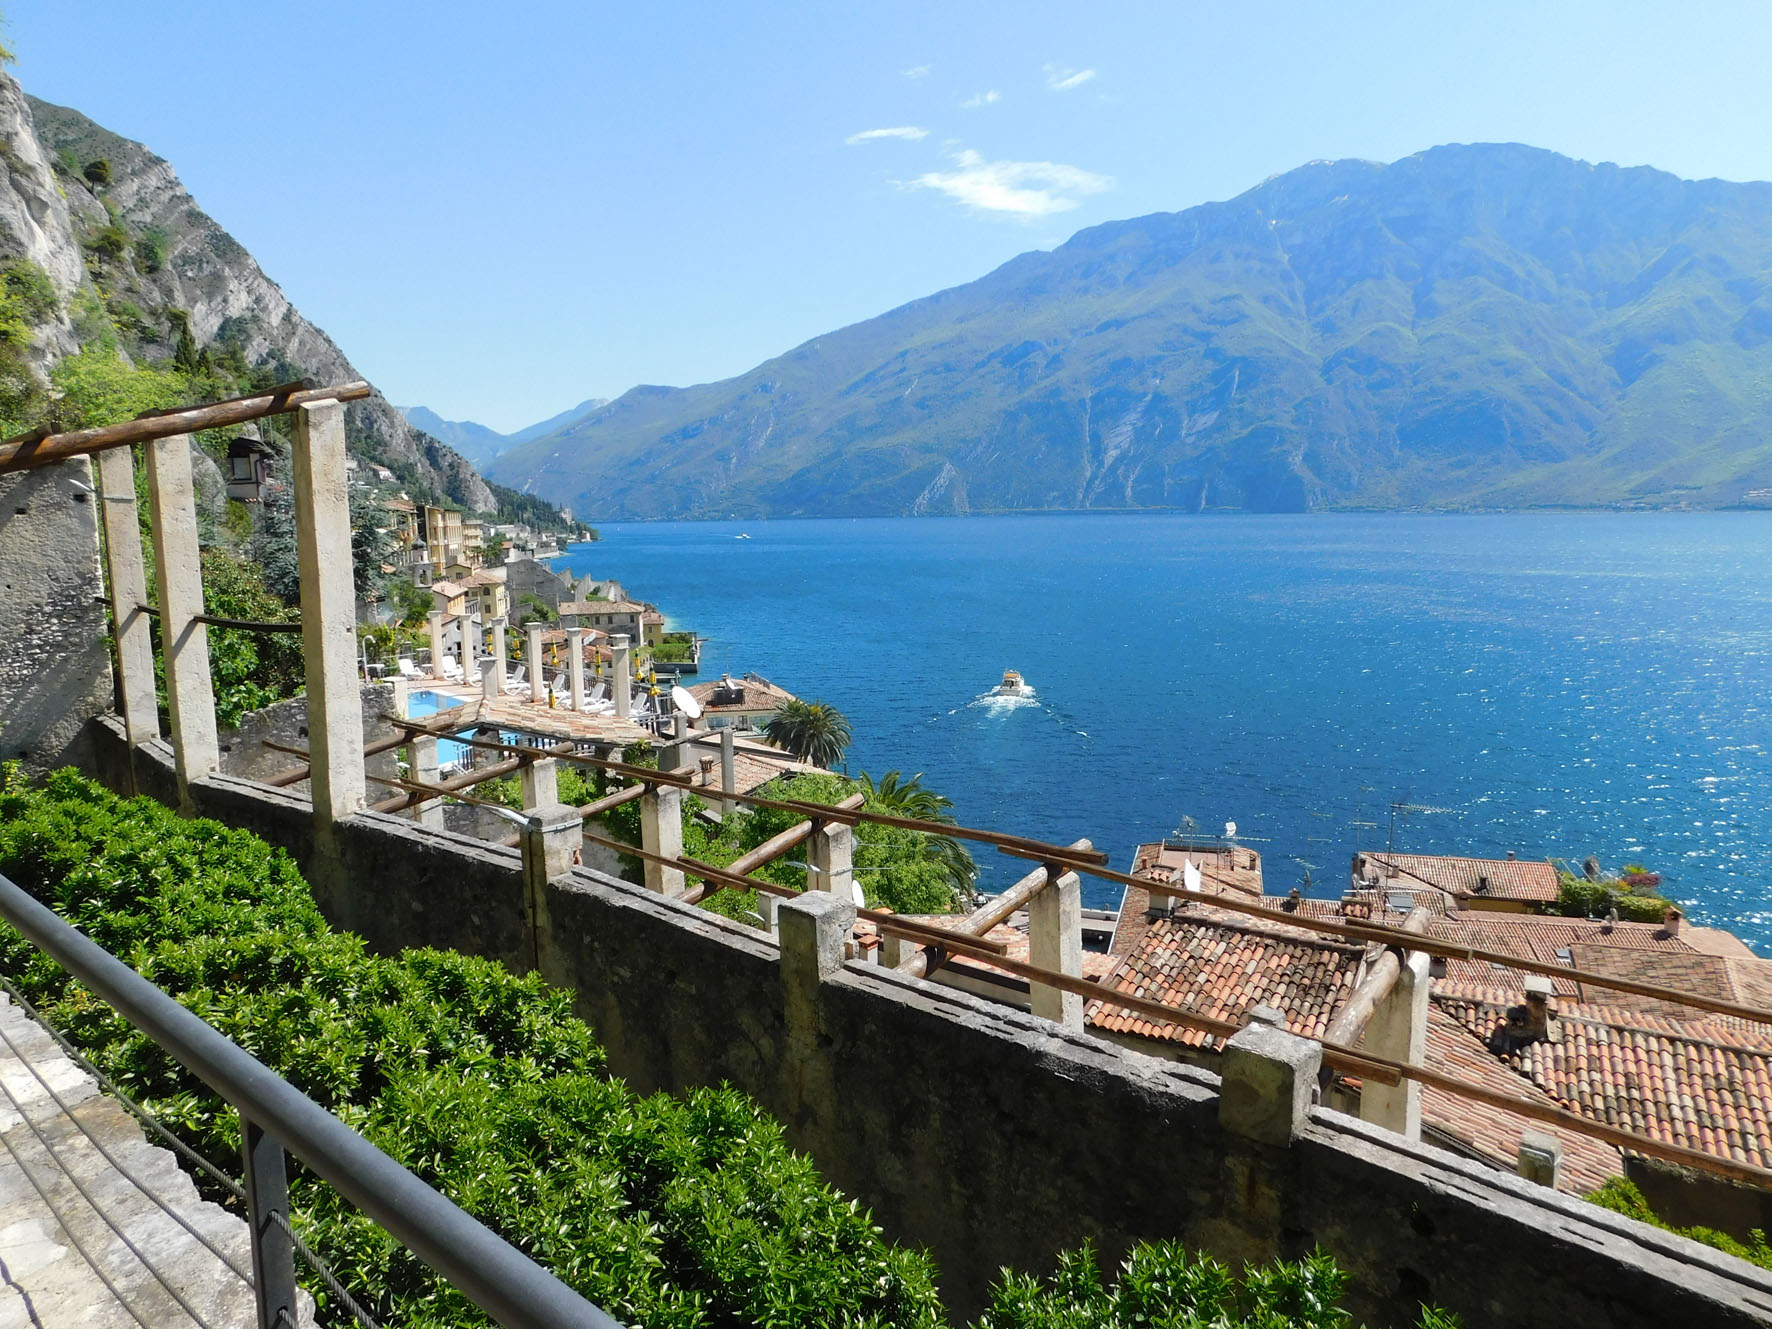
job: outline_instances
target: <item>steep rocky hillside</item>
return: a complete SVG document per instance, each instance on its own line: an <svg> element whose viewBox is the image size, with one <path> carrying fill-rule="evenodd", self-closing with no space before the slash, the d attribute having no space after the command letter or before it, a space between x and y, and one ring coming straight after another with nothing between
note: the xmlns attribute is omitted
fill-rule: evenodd
<svg viewBox="0 0 1772 1329"><path fill-rule="evenodd" d="M1685 181L1651 169L1591 165L1516 144L1439 147L1389 165L1358 161L1310 163L1225 202L1091 228L1053 251L1023 254L986 277L814 340L734 380L684 389L639 387L573 425L498 456L489 474L594 518L1159 507L1283 510L1348 507L1738 504L1763 502L1772 488L1772 185Z"/></svg>
<svg viewBox="0 0 1772 1329"><path fill-rule="evenodd" d="M184 325L197 346L278 378L312 375L325 381L345 381L362 377L325 333L306 320L242 246L197 206L169 164L141 145L102 128L75 111L19 95L13 79L0 75L0 134L27 169L21 172L9 158L14 201L39 219L36 233L15 223L19 208L0 196L9 250L32 258L55 279L66 312L59 349L71 349L82 318L76 287L96 285L110 319L133 356L153 360L172 356ZM469 463L452 449L412 427L379 394L348 409L353 450L393 469L416 487L475 509L491 509L496 502L490 489ZM108 179L88 179L88 164L108 163Z"/></svg>

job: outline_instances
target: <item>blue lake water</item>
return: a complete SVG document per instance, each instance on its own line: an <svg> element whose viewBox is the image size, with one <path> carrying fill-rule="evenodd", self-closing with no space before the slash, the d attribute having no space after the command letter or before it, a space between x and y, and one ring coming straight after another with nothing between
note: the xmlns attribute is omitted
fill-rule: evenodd
<svg viewBox="0 0 1772 1329"><path fill-rule="evenodd" d="M833 703L854 725L850 770L923 772L964 822L1064 842L1086 835L1125 867L1135 846L1192 819L1206 832L1231 821L1262 854L1268 890L1286 891L1309 871L1313 894L1339 894L1356 847L1382 847L1393 801L1448 810L1400 815L1394 841L1401 850L1645 862L1698 921L1727 926L1772 953L1772 768L1766 699L1772 679L1772 519L1748 514L1171 516L1087 515L612 525L559 565L614 579L708 639L701 678L755 670L803 697ZM979 700L1013 666L1038 690L1033 703L1013 707ZM980 853L987 888L1020 875L1019 862ZM1086 884L1090 903L1116 904L1118 888Z"/></svg>

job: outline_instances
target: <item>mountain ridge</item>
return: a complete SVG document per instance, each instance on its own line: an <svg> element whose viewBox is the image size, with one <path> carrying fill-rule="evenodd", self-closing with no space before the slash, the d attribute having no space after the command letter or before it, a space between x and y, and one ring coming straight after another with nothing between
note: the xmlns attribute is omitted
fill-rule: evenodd
<svg viewBox="0 0 1772 1329"><path fill-rule="evenodd" d="M1443 145L1388 164L1350 160L1310 163L1219 203L1090 226L1051 250L1018 255L980 278L814 338L730 380L681 388L639 386L586 417L499 455L490 475L602 519L693 516L842 515L1126 507L1298 510L1343 507L1731 505L1772 484L1772 184L1684 180L1652 168L1589 164L1523 145Z"/></svg>

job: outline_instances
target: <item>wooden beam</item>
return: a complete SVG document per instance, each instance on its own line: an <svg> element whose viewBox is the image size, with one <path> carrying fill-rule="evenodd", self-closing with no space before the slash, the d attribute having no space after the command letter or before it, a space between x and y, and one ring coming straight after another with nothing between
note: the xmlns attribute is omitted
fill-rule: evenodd
<svg viewBox="0 0 1772 1329"><path fill-rule="evenodd" d="M122 423L62 433L37 430L0 442L0 473L33 468L111 448L152 441L213 428L223 428L294 410L302 405L332 400L343 402L367 398L373 391L367 382L357 381L335 386L277 390L208 404L148 414Z"/></svg>

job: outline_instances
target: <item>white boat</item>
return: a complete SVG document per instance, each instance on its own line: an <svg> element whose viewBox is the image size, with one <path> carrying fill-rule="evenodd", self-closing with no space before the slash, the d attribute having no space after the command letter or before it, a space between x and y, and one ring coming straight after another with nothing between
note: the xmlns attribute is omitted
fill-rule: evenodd
<svg viewBox="0 0 1772 1329"><path fill-rule="evenodd" d="M1033 696L1036 690L1024 681L1020 673L1012 668L1005 671L997 692L998 696L1023 698Z"/></svg>

